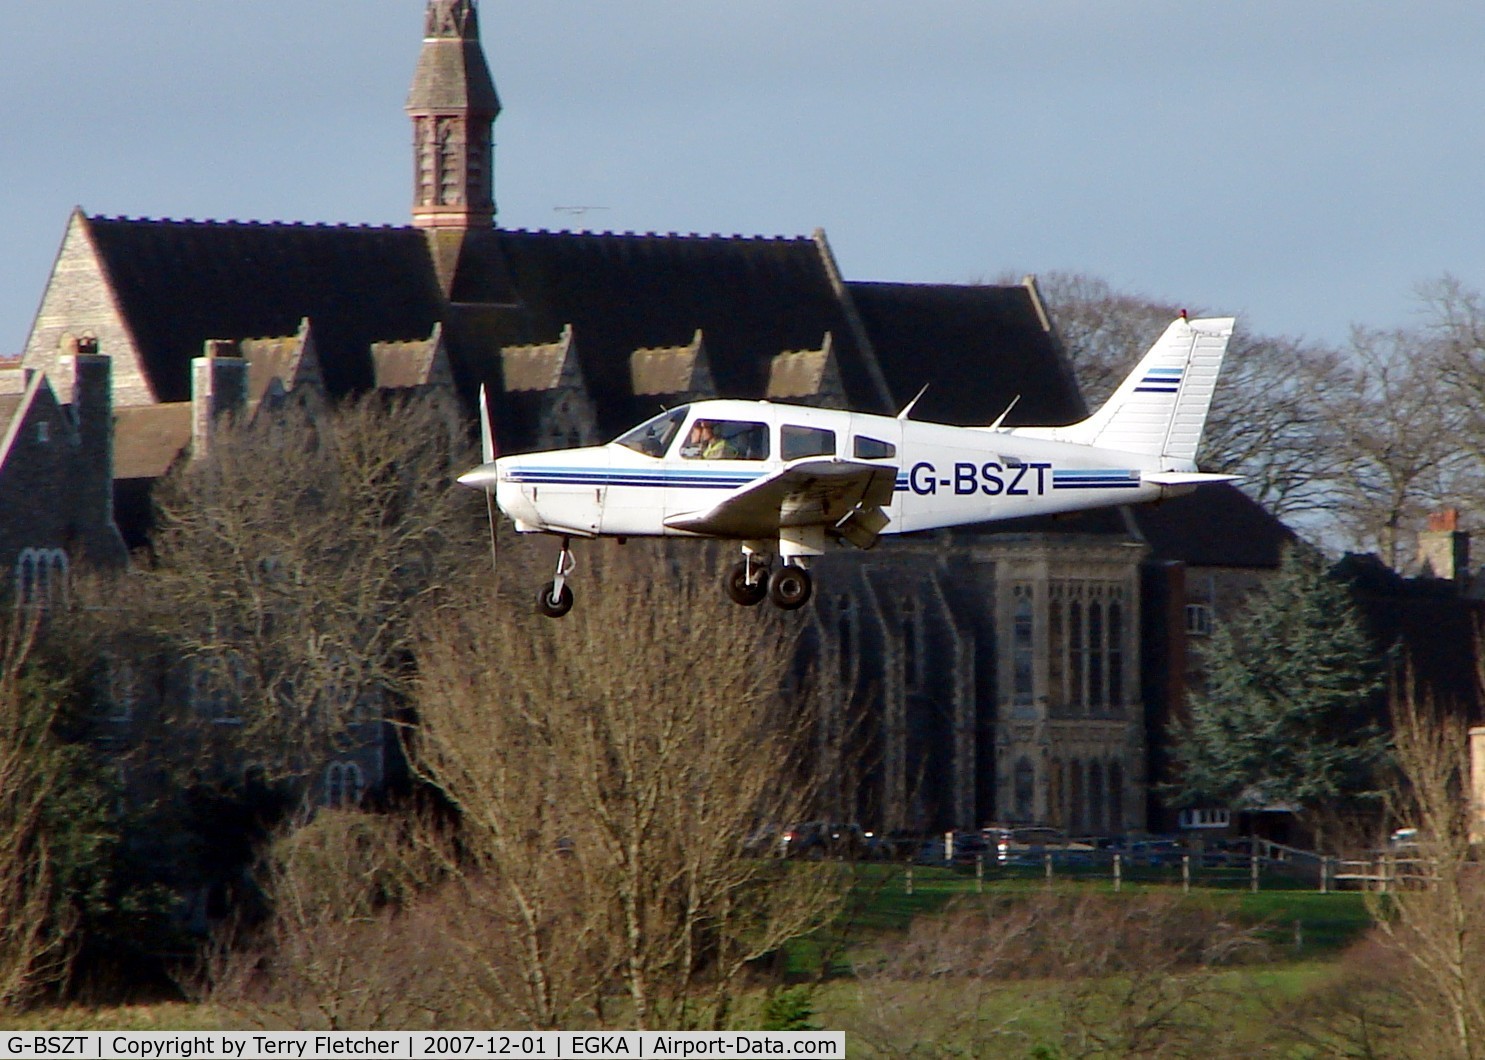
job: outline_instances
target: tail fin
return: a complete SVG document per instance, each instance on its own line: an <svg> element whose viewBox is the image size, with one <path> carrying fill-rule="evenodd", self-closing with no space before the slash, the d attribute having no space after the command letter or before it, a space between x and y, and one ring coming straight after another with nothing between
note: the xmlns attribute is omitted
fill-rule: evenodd
<svg viewBox="0 0 1485 1060"><path fill-rule="evenodd" d="M1056 429L1033 429L1027 432L1101 448L1161 457L1165 466L1183 465L1192 467L1234 321L1233 317L1187 320L1184 316L1173 322L1099 411L1080 423Z"/></svg>

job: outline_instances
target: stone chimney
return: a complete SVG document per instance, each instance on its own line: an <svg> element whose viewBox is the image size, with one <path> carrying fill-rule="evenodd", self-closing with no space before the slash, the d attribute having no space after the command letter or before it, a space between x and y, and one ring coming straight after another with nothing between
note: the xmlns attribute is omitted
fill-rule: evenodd
<svg viewBox="0 0 1485 1060"><path fill-rule="evenodd" d="M126 549L114 520L113 471L114 432L111 357L100 354L97 337L85 336L66 341L58 364L59 374L71 379L71 413L79 441L79 455L72 478L79 508L84 513L83 532L88 559L98 566L122 565L127 559Z"/></svg>
<svg viewBox="0 0 1485 1060"><path fill-rule="evenodd" d="M1462 582L1467 578L1469 565L1469 532L1459 529L1459 509L1449 508L1432 513L1429 517L1427 530L1419 533L1417 571L1420 576Z"/></svg>
<svg viewBox="0 0 1485 1060"><path fill-rule="evenodd" d="M205 355L192 360L192 460L201 459L208 455L218 423L224 416L231 417L246 413L248 397L249 362L239 354L238 343L226 340L207 340L203 347Z"/></svg>

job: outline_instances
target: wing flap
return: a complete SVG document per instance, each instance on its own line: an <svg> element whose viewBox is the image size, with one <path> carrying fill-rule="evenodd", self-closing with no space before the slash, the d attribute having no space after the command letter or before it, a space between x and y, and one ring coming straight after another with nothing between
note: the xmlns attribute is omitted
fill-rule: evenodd
<svg viewBox="0 0 1485 1060"><path fill-rule="evenodd" d="M672 516L664 520L668 527L711 536L735 538L764 538L776 536L781 528L823 525L834 528L849 521L854 513L883 508L891 503L898 469L833 458L800 461L737 490L709 509Z"/></svg>

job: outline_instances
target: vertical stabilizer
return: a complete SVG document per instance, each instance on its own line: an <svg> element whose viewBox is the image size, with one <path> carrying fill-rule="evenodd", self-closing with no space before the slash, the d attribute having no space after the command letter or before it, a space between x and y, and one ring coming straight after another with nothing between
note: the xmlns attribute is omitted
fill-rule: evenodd
<svg viewBox="0 0 1485 1060"><path fill-rule="evenodd" d="M1167 470L1193 466L1224 355L1233 329L1234 317L1188 320L1184 317L1174 320L1106 403L1088 419L1068 427L1031 429L1024 433L1120 451L1160 457Z"/></svg>

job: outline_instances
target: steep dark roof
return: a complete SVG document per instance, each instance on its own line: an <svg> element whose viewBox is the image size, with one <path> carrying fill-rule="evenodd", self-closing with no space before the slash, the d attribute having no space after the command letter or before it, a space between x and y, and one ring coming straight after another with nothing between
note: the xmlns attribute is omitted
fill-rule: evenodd
<svg viewBox="0 0 1485 1060"><path fill-rule="evenodd" d="M1165 501L1131 508L1140 530L1152 548L1152 559L1181 561L1191 566L1269 569L1278 568L1285 548L1299 539L1292 530L1235 487L1221 484L1201 487L1191 494Z"/></svg>
<svg viewBox="0 0 1485 1060"><path fill-rule="evenodd" d="M764 395L773 358L783 350L819 349L826 332L832 332L848 403L861 411L886 411L855 342L820 248L812 239L490 230L467 236L450 294L453 303L515 303L511 308L464 321L464 345L489 347L498 342L553 342L564 324L573 325L583 376L596 403L600 432L612 436L658 410L652 397L635 400L631 392L630 357L637 348L690 345L698 328L702 331L716 389L722 397L756 398Z"/></svg>
<svg viewBox="0 0 1485 1060"><path fill-rule="evenodd" d="M865 282L850 282L846 285L870 336L895 405L900 408L926 384L929 388L913 411L914 418L960 425L982 425L994 421L1018 395L1020 399L1006 421L1007 425L1058 425L1078 421L1085 411L1076 383L1052 336L1043 325L1030 291L1025 286L931 285Z"/></svg>
<svg viewBox="0 0 1485 1060"><path fill-rule="evenodd" d="M207 339L295 334L305 316L312 320L326 387L334 396L373 385L368 352L371 342L425 339L443 313L424 233L412 227L359 227L286 224L89 218L87 223L100 258L141 351L145 370L162 403L190 399L190 363Z"/></svg>
<svg viewBox="0 0 1485 1060"><path fill-rule="evenodd" d="M1461 714L1477 724L1481 718L1481 692L1478 676L1479 633L1485 620L1485 602L1464 597L1453 582L1429 578L1404 578L1374 556L1349 554L1334 567L1334 574L1350 586L1377 649L1394 653L1391 661L1398 676L1410 675L1442 711Z"/></svg>

